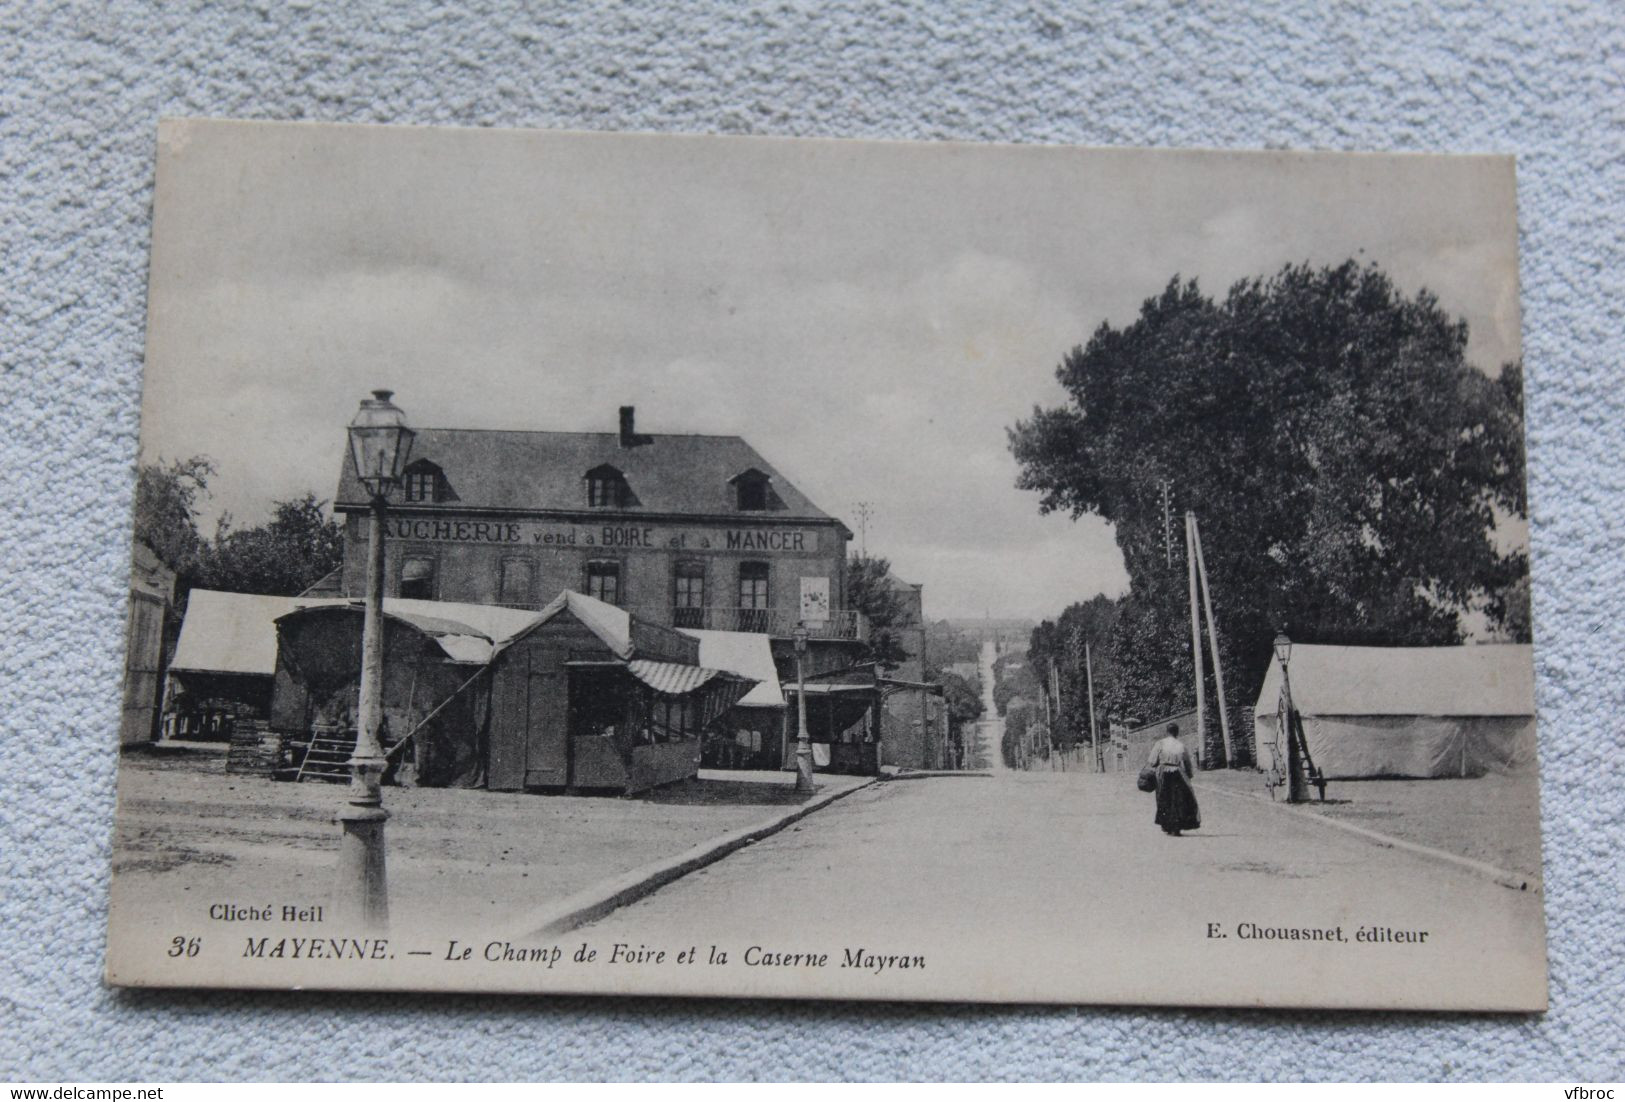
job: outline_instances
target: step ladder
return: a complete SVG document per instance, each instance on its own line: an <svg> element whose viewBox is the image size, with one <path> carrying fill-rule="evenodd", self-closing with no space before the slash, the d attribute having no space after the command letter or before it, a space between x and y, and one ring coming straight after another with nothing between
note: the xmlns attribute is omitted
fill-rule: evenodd
<svg viewBox="0 0 1625 1102"><path fill-rule="evenodd" d="M353 729L317 728L301 762L295 781L318 781L330 783L349 783L352 777L349 763L354 752L357 734Z"/></svg>

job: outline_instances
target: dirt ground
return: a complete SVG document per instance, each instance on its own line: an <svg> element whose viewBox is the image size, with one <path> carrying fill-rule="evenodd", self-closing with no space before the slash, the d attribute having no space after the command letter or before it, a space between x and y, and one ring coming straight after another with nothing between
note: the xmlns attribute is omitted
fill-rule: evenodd
<svg viewBox="0 0 1625 1102"><path fill-rule="evenodd" d="M803 800L790 789L791 774L706 771L699 778L629 798L556 796L445 789L385 788L388 873L392 914L432 925L498 926L580 891L730 831L760 822ZM332 888L339 835L334 819L346 791L339 785L280 782L226 773L224 747L127 752L121 760L113 858L113 905L136 914L273 900L322 904ZM860 784L864 778L819 775L823 790Z"/></svg>
<svg viewBox="0 0 1625 1102"><path fill-rule="evenodd" d="M1475 860L1529 878L1532 884L1540 884L1541 862L1538 779L1532 772L1471 778L1446 778L1419 780L1353 780L1328 782L1325 804L1313 799L1301 807L1307 810L1405 840ZM1203 772L1198 780L1231 791L1268 798L1262 774L1246 770Z"/></svg>

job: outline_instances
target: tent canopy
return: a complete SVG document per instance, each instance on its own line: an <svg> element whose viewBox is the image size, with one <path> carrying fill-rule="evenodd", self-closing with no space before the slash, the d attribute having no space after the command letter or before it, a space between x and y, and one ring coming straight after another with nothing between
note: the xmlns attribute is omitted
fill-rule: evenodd
<svg viewBox="0 0 1625 1102"><path fill-rule="evenodd" d="M343 598L314 598L256 595L194 589L190 594L171 669L178 672L252 674L270 677L275 673L277 647L276 620L303 609L351 607L360 615L361 605ZM384 600L385 615L404 621L433 638L453 661L477 663L488 661L494 649L536 621L538 613L488 606L393 598Z"/></svg>
<svg viewBox="0 0 1625 1102"><path fill-rule="evenodd" d="M1419 648L1387 648L1293 644L1289 659L1294 706L1305 716L1529 716L1534 714L1534 675L1532 649L1529 645L1497 644ZM1270 664L1256 704L1256 713L1274 715L1280 693L1281 673L1279 663Z"/></svg>
<svg viewBox="0 0 1625 1102"><path fill-rule="evenodd" d="M1339 647L1294 644L1290 658L1292 696L1314 764L1330 779L1467 777L1527 767L1534 762L1533 650L1527 645L1488 645L1424 648ZM1280 734L1281 669L1276 662L1266 675L1255 708L1255 732L1261 763L1286 774L1286 745Z"/></svg>
<svg viewBox="0 0 1625 1102"><path fill-rule="evenodd" d="M595 634L612 653L622 660L630 659L633 654L631 616L626 610L580 593L566 590L561 592L537 613L531 614L535 621L526 628L548 622L566 610Z"/></svg>

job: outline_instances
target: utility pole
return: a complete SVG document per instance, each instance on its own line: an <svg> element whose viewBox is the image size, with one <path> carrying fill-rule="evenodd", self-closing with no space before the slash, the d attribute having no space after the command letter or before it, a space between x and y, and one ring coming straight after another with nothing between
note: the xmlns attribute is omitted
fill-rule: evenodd
<svg viewBox="0 0 1625 1102"><path fill-rule="evenodd" d="M866 500L857 502L855 508L859 520L860 530L860 556L867 559L867 548L866 539L869 522L873 515L872 503Z"/></svg>
<svg viewBox="0 0 1625 1102"><path fill-rule="evenodd" d="M1197 520L1192 514L1190 521L1197 573L1200 584L1207 621L1211 655L1216 681L1217 701L1224 752L1224 767L1229 768L1233 763L1233 752L1227 710L1227 703L1220 659L1217 628L1212 608L1211 593L1205 568L1205 560Z"/></svg>
<svg viewBox="0 0 1625 1102"><path fill-rule="evenodd" d="M1171 504L1170 499L1171 481L1164 478L1160 483L1161 487L1164 528L1165 562L1167 566L1171 569Z"/></svg>
<svg viewBox="0 0 1625 1102"><path fill-rule="evenodd" d="M1193 667L1196 708L1197 745L1199 761L1205 746L1205 720L1204 675L1201 647L1196 558L1194 548L1195 517L1193 512L1186 511L1185 518L1186 549Z"/></svg>
<svg viewBox="0 0 1625 1102"><path fill-rule="evenodd" d="M1089 642L1085 639L1084 652L1086 671L1091 742L1092 772L1103 772L1099 751L1093 688L1091 650Z"/></svg>
<svg viewBox="0 0 1625 1102"><path fill-rule="evenodd" d="M1055 662L1053 657L1049 660L1051 689L1054 694L1054 714L1055 718L1050 733L1050 758L1052 771L1055 767L1055 747L1058 740L1064 752L1067 741L1064 737L1057 739L1057 733L1061 725L1061 702L1059 680ZM1064 755L1061 760L1064 769Z"/></svg>
<svg viewBox="0 0 1625 1102"><path fill-rule="evenodd" d="M1049 739L1053 723L1050 694L1049 679L1040 673L1039 678L1042 698L1044 705L1045 729L1045 737ZM1036 757L1039 747L1036 731L1034 731L1031 738L1032 750Z"/></svg>

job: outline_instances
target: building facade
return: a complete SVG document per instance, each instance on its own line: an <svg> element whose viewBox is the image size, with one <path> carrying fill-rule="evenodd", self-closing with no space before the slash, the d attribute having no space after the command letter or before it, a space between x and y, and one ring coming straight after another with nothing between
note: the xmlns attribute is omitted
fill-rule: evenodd
<svg viewBox="0 0 1625 1102"><path fill-rule="evenodd" d="M605 433L418 429L403 486L390 499L386 533L386 596L538 609L563 589L581 592L661 625L680 628L756 632L787 641L799 621L818 642L859 643L867 633L863 617L845 607L847 547L852 534L842 522L820 509L741 437L638 433L631 407L621 407L618 431ZM359 598L365 587L368 500L347 456L333 507L344 520L345 542L342 595Z"/></svg>

